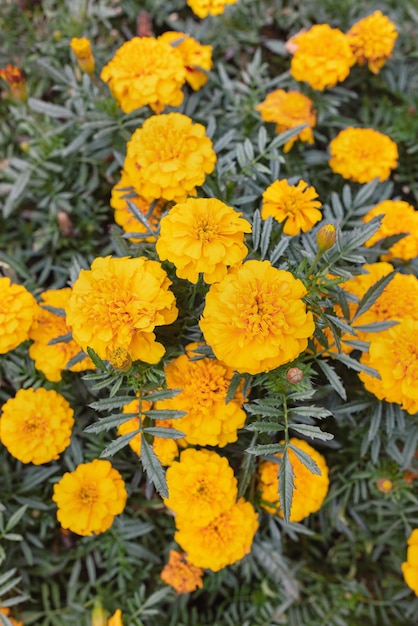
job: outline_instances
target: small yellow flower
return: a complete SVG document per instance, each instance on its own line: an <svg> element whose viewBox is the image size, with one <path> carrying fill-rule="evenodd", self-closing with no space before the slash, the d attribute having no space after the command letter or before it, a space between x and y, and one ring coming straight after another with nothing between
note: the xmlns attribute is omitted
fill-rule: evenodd
<svg viewBox="0 0 418 626"><path fill-rule="evenodd" d="M235 4L238 0L187 0L188 5L196 15L200 18L204 18L210 15L214 15L212 16L223 14L225 9L225 5L231 5Z"/></svg>
<svg viewBox="0 0 418 626"><path fill-rule="evenodd" d="M16 284L11 284L9 277L0 277L0 354L4 354L14 349L29 338L29 331L38 310L38 307L35 299L32 295L24 286Z"/></svg>
<svg viewBox="0 0 418 626"><path fill-rule="evenodd" d="M322 206L320 201L315 199L319 197L314 187L308 187L308 183L302 180L296 185L290 185L286 179L281 180L277 180L268 187L263 193L263 200L261 212L262 219L266 219L270 216L280 223L284 223L283 232L288 235L295 236L301 232L306 232L312 228L322 217L321 211L318 209Z"/></svg>
<svg viewBox="0 0 418 626"><path fill-rule="evenodd" d="M392 56L393 49L398 35L396 28L393 22L378 9L372 14L356 22L347 33L349 43L359 65L363 65L367 63L369 68L374 74L378 74L380 70L384 65Z"/></svg>
<svg viewBox="0 0 418 626"><path fill-rule="evenodd" d="M361 183L367 183L377 178L382 182L390 176L392 170L396 168L398 163L398 147L387 135L369 128L359 128L347 127L338 134L330 143L329 149L331 157L329 163L332 170L346 179Z"/></svg>
<svg viewBox="0 0 418 626"><path fill-rule="evenodd" d="M212 69L212 46L207 45L203 45L186 33L175 31L167 31L161 35L158 39L169 43L177 48L182 56L186 74L186 82L196 91L206 84L208 80L207 72Z"/></svg>
<svg viewBox="0 0 418 626"><path fill-rule="evenodd" d="M406 584L413 590L416 596L418 596L418 528L415 528L412 532L408 540L407 561L402 563L401 567Z"/></svg>
<svg viewBox="0 0 418 626"><path fill-rule="evenodd" d="M373 207L363 218L363 222L368 222L374 217L382 215L382 221L379 229L364 245L370 247L378 243L381 239L403 233L407 235L390 247L386 254L381 254L381 259L385 261L396 259L400 259L404 261L408 261L418 256L418 213L413 206L404 201L385 200Z"/></svg>
<svg viewBox="0 0 418 626"><path fill-rule="evenodd" d="M7 84L12 98L22 102L26 102L28 95L24 72L19 68L10 64L9 64L4 68L0 68L0 78L4 80Z"/></svg>
<svg viewBox="0 0 418 626"><path fill-rule="evenodd" d="M188 562L185 554L175 550L170 550L169 555L169 560L161 572L160 576L163 582L172 587L178 594L189 593L203 587L203 583L202 578L204 573L202 568L197 567Z"/></svg>
<svg viewBox="0 0 418 626"><path fill-rule="evenodd" d="M300 125L306 124L309 126L303 129L295 136L285 143L283 150L286 154L298 139L303 142L314 144L314 139L312 130L316 124L316 113L314 109L312 100L298 91L287 91L278 89L268 94L264 101L254 108L260 113L263 120L267 122L272 122L276 123L276 132L279 134L289 129L292 129Z"/></svg>
<svg viewBox="0 0 418 626"><path fill-rule="evenodd" d="M82 71L90 75L94 74L95 64L95 60L92 52L91 45L90 41L86 38L82 37L83 38L73 38L70 43L71 48L75 55L79 66Z"/></svg>
<svg viewBox="0 0 418 626"><path fill-rule="evenodd" d="M109 618L107 622L107 626L123 626L122 616L122 612L121 609L116 609L115 613Z"/></svg>

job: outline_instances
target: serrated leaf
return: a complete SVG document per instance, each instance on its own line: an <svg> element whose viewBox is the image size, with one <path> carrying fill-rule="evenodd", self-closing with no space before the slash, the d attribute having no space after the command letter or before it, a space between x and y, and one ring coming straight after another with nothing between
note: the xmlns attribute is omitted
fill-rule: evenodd
<svg viewBox="0 0 418 626"><path fill-rule="evenodd" d="M289 245L290 241L290 238L285 238L287 237L283 236L279 242L270 253L270 262L273 266L277 261L284 253L287 249Z"/></svg>
<svg viewBox="0 0 418 626"><path fill-rule="evenodd" d="M370 287L363 296L360 301L358 305L354 316L352 322L356 319L371 307L376 301L383 292L387 286L391 281L397 272L393 271L386 275L381 278Z"/></svg>
<svg viewBox="0 0 418 626"><path fill-rule="evenodd" d="M260 211L257 208L254 212L252 222L252 234L253 246L254 250L257 250L259 245L261 232L261 223L262 223Z"/></svg>
<svg viewBox="0 0 418 626"><path fill-rule="evenodd" d="M137 413L118 413L107 417L101 418L96 422L88 426L84 430L84 432L97 434L103 431L107 431L112 428L116 428L121 424L135 417L139 417Z"/></svg>
<svg viewBox="0 0 418 626"><path fill-rule="evenodd" d="M318 360L317 363L320 368L323 372L326 378L330 384L333 388L343 400L347 400L347 395L345 389L341 380L335 371L327 362L322 360Z"/></svg>
<svg viewBox="0 0 418 626"><path fill-rule="evenodd" d="M149 393L147 393L144 399L151 402L155 402L161 400L170 399L181 393L182 389L167 389L163 390L159 390Z"/></svg>
<svg viewBox="0 0 418 626"><path fill-rule="evenodd" d="M154 437L164 438L171 439L180 439L185 437L186 435L185 433L178 430L172 428L158 427L145 427L143 431Z"/></svg>
<svg viewBox="0 0 418 626"><path fill-rule="evenodd" d="M187 412L178 410L156 410L152 409L147 411L142 414L150 419L157 420L163 420L178 419L187 415Z"/></svg>
<svg viewBox="0 0 418 626"><path fill-rule="evenodd" d="M270 241L271 234L273 226L273 219L270 215L264 223L260 241L260 257L264 260L267 252Z"/></svg>
<svg viewBox="0 0 418 626"><path fill-rule="evenodd" d="M287 449L284 449L278 473L279 483L280 507L286 522L289 522L293 497L294 483L294 475L292 466L289 457Z"/></svg>
<svg viewBox="0 0 418 626"><path fill-rule="evenodd" d="M373 322L369 324L359 325L352 326L355 329L364 332L379 332L397 325L401 322L394 320L387 320L389 321Z"/></svg>
<svg viewBox="0 0 418 626"><path fill-rule="evenodd" d="M130 432L119 437L115 440L110 443L100 454L100 458L106 458L112 456L121 449L127 446L132 439L137 435L140 434L140 429ZM143 441L142 439L141 446L142 446Z"/></svg>
<svg viewBox="0 0 418 626"><path fill-rule="evenodd" d="M105 363L104 362L91 347L87 347L87 352L91 359L98 369L102 369L106 370L107 368Z"/></svg>
<svg viewBox="0 0 418 626"><path fill-rule="evenodd" d="M269 422L264 422L256 421L245 426L245 430L261 433L278 432L284 430L284 426L281 424Z"/></svg>
<svg viewBox="0 0 418 626"><path fill-rule="evenodd" d="M363 372L373 377L381 379L379 373L374 369L368 366L357 361L346 354L342 353L335 355L336 360L340 361L349 368L359 372Z"/></svg>
<svg viewBox="0 0 418 626"><path fill-rule="evenodd" d="M231 380L225 400L227 404L233 399L241 382L242 378L242 375L237 372L235 372L232 377Z"/></svg>
<svg viewBox="0 0 418 626"><path fill-rule="evenodd" d="M252 403L248 403L244 405L244 409L251 414L258 415L262 415L268 417L273 417L277 418L282 416L282 410L276 406L272 406L262 401L255 401Z"/></svg>
<svg viewBox="0 0 418 626"><path fill-rule="evenodd" d="M47 345L54 345L58 343L67 343L72 340L72 333L70 330L70 332L50 340Z"/></svg>
<svg viewBox="0 0 418 626"><path fill-rule="evenodd" d="M321 475L321 472L318 466L314 460L310 455L300 448L293 444L289 444L289 447L308 470L312 473L317 475Z"/></svg>
<svg viewBox="0 0 418 626"><path fill-rule="evenodd" d="M119 408L129 403L135 399L135 396L129 396L119 396L116 398L105 398L94 402L88 405L91 408L98 411L111 410L115 408Z"/></svg>
<svg viewBox="0 0 418 626"><path fill-rule="evenodd" d="M330 433L322 431L319 427L313 425L303 424L296 424L290 423L288 427L304 435L313 439L317 439L325 441L333 439L334 435Z"/></svg>
<svg viewBox="0 0 418 626"><path fill-rule="evenodd" d="M144 437L142 441L140 457L143 467L149 478L154 485L158 493L164 498L168 498L168 490L165 477L165 473L159 460L155 454L152 448L148 443Z"/></svg>
<svg viewBox="0 0 418 626"><path fill-rule="evenodd" d="M283 444L262 444L248 447L245 451L249 454L259 456L274 455L278 453L282 453L284 446Z"/></svg>
<svg viewBox="0 0 418 626"><path fill-rule="evenodd" d="M302 406L298 407L293 407L288 410L289 415L299 415L321 419L332 416L332 412L322 407L312 406Z"/></svg>

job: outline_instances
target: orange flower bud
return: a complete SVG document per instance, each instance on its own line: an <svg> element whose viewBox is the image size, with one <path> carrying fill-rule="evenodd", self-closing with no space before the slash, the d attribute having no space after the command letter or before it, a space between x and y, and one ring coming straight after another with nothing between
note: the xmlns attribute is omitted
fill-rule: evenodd
<svg viewBox="0 0 418 626"><path fill-rule="evenodd" d="M328 250L333 247L336 241L337 232L335 226L331 224L326 224L320 228L317 234L316 239L320 252L324 252Z"/></svg>
<svg viewBox="0 0 418 626"><path fill-rule="evenodd" d="M388 493L394 489L394 487L393 483L390 479L386 478L379 478L377 481L377 488L383 493Z"/></svg>
<svg viewBox="0 0 418 626"><path fill-rule="evenodd" d="M91 47L90 41L84 37L82 38L73 38L70 43L71 48L75 55L79 66L82 71L88 74L93 74L95 67L95 62Z"/></svg>
<svg viewBox="0 0 418 626"><path fill-rule="evenodd" d="M25 103L28 97L26 85L24 72L17 67L9 64L4 69L0 69L0 77L7 83L9 88L10 94L14 99Z"/></svg>
<svg viewBox="0 0 418 626"><path fill-rule="evenodd" d="M103 607L100 600L96 599L94 603L94 607L92 612L91 621L91 626L107 626L107 612Z"/></svg>
<svg viewBox="0 0 418 626"><path fill-rule="evenodd" d="M289 383L294 384L300 383L303 379L303 371L297 367L293 367L288 370L286 374L286 378Z"/></svg>

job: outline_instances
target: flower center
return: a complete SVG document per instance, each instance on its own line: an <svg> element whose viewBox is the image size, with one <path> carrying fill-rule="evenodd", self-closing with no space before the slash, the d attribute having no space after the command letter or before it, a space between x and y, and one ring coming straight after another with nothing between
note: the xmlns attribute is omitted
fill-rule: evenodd
<svg viewBox="0 0 418 626"><path fill-rule="evenodd" d="M207 217L202 218L198 219L195 225L195 235L198 240L205 244L209 242L216 236L218 232L218 228L217 224L210 224Z"/></svg>
<svg viewBox="0 0 418 626"><path fill-rule="evenodd" d="M83 505L92 505L96 502L98 498L98 494L97 487L94 483L85 483L81 488L79 493L79 497Z"/></svg>
<svg viewBox="0 0 418 626"><path fill-rule="evenodd" d="M247 335L252 338L267 337L278 326L284 328L288 326L281 308L275 300L275 294L269 293L256 293L243 295L238 307L239 317L238 326L244 326Z"/></svg>
<svg viewBox="0 0 418 626"><path fill-rule="evenodd" d="M46 418L40 415L30 415L25 421L24 425L24 429L25 433L34 436L45 435L48 427L48 423Z"/></svg>

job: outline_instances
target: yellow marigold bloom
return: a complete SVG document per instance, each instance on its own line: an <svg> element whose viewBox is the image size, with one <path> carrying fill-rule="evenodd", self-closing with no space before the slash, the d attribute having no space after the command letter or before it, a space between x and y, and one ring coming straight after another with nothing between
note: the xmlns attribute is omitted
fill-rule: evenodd
<svg viewBox="0 0 418 626"><path fill-rule="evenodd" d="M326 24L313 25L307 32L299 34L292 38L292 42L296 47L291 63L290 73L295 80L307 82L312 88L321 91L328 87L333 87L339 82L343 81L349 75L351 67L355 62L355 58L351 50L347 36L340 29L332 28Z"/></svg>
<svg viewBox="0 0 418 626"><path fill-rule="evenodd" d="M10 615L11 611L12 610L8 607L0 607L0 614L5 615L13 626L24 626L24 623L15 619Z"/></svg>
<svg viewBox="0 0 418 626"><path fill-rule="evenodd" d="M369 68L374 74L378 74L380 70L384 65L392 56L393 49L398 35L396 28L393 22L378 9L372 14L356 22L347 33L349 43L359 65L363 65L367 63Z"/></svg>
<svg viewBox="0 0 418 626"><path fill-rule="evenodd" d="M86 38L82 37L83 38L72 38L70 44L71 48L75 55L79 66L82 71L90 75L94 73L95 65L95 60L92 52L91 45L90 41Z"/></svg>
<svg viewBox="0 0 418 626"><path fill-rule="evenodd" d="M113 615L109 618L107 622L107 626L123 626L122 616L122 612L121 609L117 609Z"/></svg>
<svg viewBox="0 0 418 626"><path fill-rule="evenodd" d="M379 333L370 334L369 340L370 342L369 353L363 354L360 361L375 369L380 374L380 380L363 372L358 373L366 388L378 398L390 402L400 404L401 408L412 414L418 412L418 319L404 318L399 324Z"/></svg>
<svg viewBox="0 0 418 626"><path fill-rule="evenodd" d="M7 64L6 68L0 68L0 78L4 80L7 84L11 95L14 99L22 102L26 102L28 95L24 72L19 68L10 64Z"/></svg>
<svg viewBox="0 0 418 626"><path fill-rule="evenodd" d="M185 517L174 536L175 540L187 554L188 561L198 567L217 571L240 560L250 552L254 536L258 528L258 517L251 503L242 499L203 526L198 526Z"/></svg>
<svg viewBox="0 0 418 626"><path fill-rule="evenodd" d="M60 454L69 446L74 421L73 416L74 412L65 398L53 390L27 388L18 390L14 397L7 400L3 406L0 421L0 440L12 456L24 463L43 464L58 459Z"/></svg>
<svg viewBox="0 0 418 626"><path fill-rule="evenodd" d="M302 180L299 181L297 185L290 185L286 179L274 181L264 192L262 196L263 200L261 211L262 218L266 220L270 216L280 223L284 222L283 231L285 234L293 236L298 235L301 231L306 232L312 228L322 217L321 211L318 209L322 206L320 201L315 199L319 197L314 187L308 187L308 183Z"/></svg>
<svg viewBox="0 0 418 626"><path fill-rule="evenodd" d="M64 309L71 295L71 287L62 289L45 291L41 296L42 301L29 332L29 337L35 341L29 348L29 356L35 361L35 365L38 370L42 371L47 379L54 382L60 381L69 361L81 352L80 346L73 340L49 344L50 340L55 340L68 334L70 330L64 317L47 310L44 306L48 306L60 309ZM68 371L79 372L96 368L90 358L87 357L70 367Z"/></svg>
<svg viewBox="0 0 418 626"><path fill-rule="evenodd" d="M196 91L206 84L208 80L207 72L212 69L212 46L208 45L203 45L186 33L175 31L167 31L157 39L165 41L177 47L182 56L186 74L186 82Z"/></svg>
<svg viewBox="0 0 418 626"><path fill-rule="evenodd" d="M231 270L221 282L211 286L206 297L206 303L200 325L207 343L211 346L217 358L223 361L230 367L238 371L253 374L269 371L296 358L307 346L307 340L313 333L315 328L311 311L307 312L302 297L307 294L303 283L289 272L272 267L269 261L247 261L238 269Z"/></svg>
<svg viewBox="0 0 418 626"><path fill-rule="evenodd" d="M248 250L244 243L245 233L251 232L251 224L241 217L242 213L236 212L233 208L214 198L187 198L185 202L172 207L167 215L162 218L160 225L160 234L155 247L161 261L168 260L176 266L176 273L179 278L186 279L193 283L197 283L201 272L205 282L211 284L220 280L227 274L227 267L239 264L247 254Z"/></svg>
<svg viewBox="0 0 418 626"><path fill-rule="evenodd" d="M202 568L199 568L191 564L187 559L184 553L174 550L170 550L169 555L169 560L163 569L160 575L162 581L173 588L178 594L189 593L203 587L203 583L202 578L204 573Z"/></svg>
<svg viewBox="0 0 418 626"><path fill-rule="evenodd" d="M322 474L313 474L297 457L293 451L289 449L289 457L294 474L294 487L292 503L290 513L290 521L299 522L321 508L327 494L329 485L328 468L324 457L305 441L295 438L291 438L290 443L299 448L310 456L315 461ZM263 461L260 465L259 474L261 494L261 507L270 513L284 517L280 507L279 484L278 480L279 464L271 461ZM279 453L276 458L282 458Z"/></svg>
<svg viewBox="0 0 418 626"><path fill-rule="evenodd" d="M297 91L287 91L278 89L268 94L264 101L254 108L260 112L263 121L276 123L276 131L278 134L306 123L308 127L303 129L295 136L285 143L283 150L286 154L292 148L296 140L313 144L314 138L312 130L316 124L316 112L313 108L313 103L311 99Z"/></svg>
<svg viewBox="0 0 418 626"><path fill-rule="evenodd" d="M237 430L244 426L246 415L242 408L245 399L242 393L242 384L238 387L232 399L227 404L226 399L233 374L233 368L226 365L216 359L208 358L193 360L196 354L193 350L197 344L190 344L187 349L187 354L180 356L165 366L166 386L170 389L181 389L180 393L173 398L156 402L156 409L175 409L187 412L185 416L175 421L175 428L185 433L186 442L193 445L209 445L222 447L238 439Z"/></svg>
<svg viewBox="0 0 418 626"><path fill-rule="evenodd" d="M37 304L35 299L29 291L23 286L16 284L11 284L9 277L0 277L0 354L4 354L17 347L29 338L29 330L36 314L37 310Z"/></svg>
<svg viewBox="0 0 418 626"><path fill-rule="evenodd" d="M381 259L385 261L393 259L400 259L408 261L418 256L418 213L413 206L404 201L385 200L375 206L363 217L363 221L367 222L376 216L382 215L383 217L379 230L363 245L370 247L385 238L402 233L407 234L404 238L390 246L386 254L381 255Z"/></svg>
<svg viewBox="0 0 418 626"><path fill-rule="evenodd" d="M178 113L170 113L151 117L145 121L142 127L136 130L127 145L127 154L124 167L137 193L150 201L159 198L183 202L188 195L196 195L196 186L203 185L206 175L213 171L216 161L216 155L213 149L211 140L206 136L204 125L194 124L188 116Z"/></svg>
<svg viewBox="0 0 418 626"><path fill-rule="evenodd" d="M119 472L113 468L110 462L106 460L95 459L91 462L81 464L72 472L65 473L59 482L54 485L54 493L52 499L58 506L57 518L62 527L80 535L87 536L101 533L109 529L113 523L114 517L124 510L127 498L125 484Z"/></svg>
<svg viewBox="0 0 418 626"><path fill-rule="evenodd" d="M367 183L377 178L382 182L390 176L392 170L397 167L398 157L398 149L396 144L386 135L369 128L359 128L347 127L338 134L330 143L329 147L331 156L329 164L333 172L338 173L344 178L360 183Z"/></svg>
<svg viewBox="0 0 418 626"><path fill-rule="evenodd" d="M74 284L72 294L66 306L67 322L71 326L74 339L86 350L89 346L103 359L108 359L114 350L124 347L132 360L140 360L150 363L157 363L165 352L164 346L155 340L154 327L172 323L178 316L174 295L169 289L171 282L159 263L142 257L134 258L116 258L107 257L94 259L90 270L82 270Z"/></svg>
<svg viewBox="0 0 418 626"><path fill-rule="evenodd" d="M198 17L203 19L209 15L219 15L224 13L225 6L235 4L238 0L187 0L187 4Z"/></svg>
<svg viewBox="0 0 418 626"><path fill-rule="evenodd" d="M406 583L415 593L418 597L418 528L415 528L412 532L408 540L407 561L402 563L401 567L404 577Z"/></svg>
<svg viewBox="0 0 418 626"><path fill-rule="evenodd" d="M129 113L148 104L155 113L161 113L166 106L179 106L183 100L182 87L186 78L186 73L180 51L165 41L151 37L134 37L119 48L113 58L103 69L100 76L103 81L107 82L112 94L121 107L124 113Z"/></svg>
<svg viewBox="0 0 418 626"><path fill-rule="evenodd" d="M166 476L169 497L164 499L164 504L175 513L177 525L185 520L197 526L204 525L235 504L237 496L237 481L227 459L214 452L202 449L198 450L190 448L183 451L180 456L180 460L175 462L167 469Z"/></svg>
<svg viewBox="0 0 418 626"><path fill-rule="evenodd" d="M159 200L154 203L136 194L133 188L133 184L126 172L122 169L120 181L112 188L110 204L114 210L114 214L115 222L127 233L138 233L143 234L148 232L146 226L129 210L128 201L134 204L138 211L145 216L152 230L156 231L166 202ZM151 236L138 238L134 237L129 238L133 243L144 242L155 242L155 236Z"/></svg>

